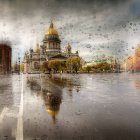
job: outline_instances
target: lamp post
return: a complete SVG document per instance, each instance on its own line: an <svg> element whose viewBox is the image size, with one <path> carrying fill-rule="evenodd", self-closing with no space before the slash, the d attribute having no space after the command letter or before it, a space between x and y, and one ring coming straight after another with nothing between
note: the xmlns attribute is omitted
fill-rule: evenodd
<svg viewBox="0 0 140 140"><path fill-rule="evenodd" d="M15 52L16 60L16 70L15 68L16 73L20 73L20 59L19 52L19 48L12 48L15 50L12 52ZM18 65L19 63L19 67ZM18 55L17 56L17 54L18 54Z"/></svg>
<svg viewBox="0 0 140 140"><path fill-rule="evenodd" d="M18 57L19 69L18 73L20 74L20 56Z"/></svg>
<svg viewBox="0 0 140 140"><path fill-rule="evenodd" d="M15 66L14 70L17 74L18 68L17 60Z"/></svg>
<svg viewBox="0 0 140 140"><path fill-rule="evenodd" d="M126 68L126 61L124 64L124 71L126 72L127 71Z"/></svg>
<svg viewBox="0 0 140 140"><path fill-rule="evenodd" d="M41 65L41 57L42 59L41 55L42 51L41 53L41 46L39 44L39 73L41 78L41 68L42 70Z"/></svg>

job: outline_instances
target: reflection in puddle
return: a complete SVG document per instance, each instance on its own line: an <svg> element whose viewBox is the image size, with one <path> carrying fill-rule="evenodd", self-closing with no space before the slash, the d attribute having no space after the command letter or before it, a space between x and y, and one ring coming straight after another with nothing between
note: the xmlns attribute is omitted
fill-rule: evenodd
<svg viewBox="0 0 140 140"><path fill-rule="evenodd" d="M140 139L139 129L140 131L140 124L138 123L140 120L140 103L139 84L140 74L88 74L79 74L74 76L69 74L66 75L60 76L55 75L55 77L49 78L48 75L45 75L40 78L39 75L34 76L33 78L29 77L28 84L30 88L26 88L26 84L25 83L24 96L24 129L26 130L25 134L27 139L41 139L43 135L45 139L50 139L55 140L60 139L64 140L71 139L89 139L90 135L94 139L112 140L113 138L117 138L121 140Z"/></svg>
<svg viewBox="0 0 140 140"><path fill-rule="evenodd" d="M63 88L67 88L69 96L72 96L73 90L74 88L78 93L80 90L80 86L79 82L74 81L70 79L60 77L56 77L52 76L54 77L41 77L40 79L35 77L27 77L27 83L31 90L37 91L36 92L36 96L41 96L44 102L46 108L45 109L52 118L54 123L56 123L56 117L58 114L60 109L60 105L62 101L62 90Z"/></svg>
<svg viewBox="0 0 140 140"><path fill-rule="evenodd" d="M49 114L50 115L52 116L54 124L56 120L56 115L57 115L59 111L62 98L62 97L59 93L58 95L51 93L46 93L48 94L42 94L44 95L43 98L45 103L46 109L46 110Z"/></svg>
<svg viewBox="0 0 140 140"><path fill-rule="evenodd" d="M140 89L140 79L136 79L134 82L135 87L136 89Z"/></svg>

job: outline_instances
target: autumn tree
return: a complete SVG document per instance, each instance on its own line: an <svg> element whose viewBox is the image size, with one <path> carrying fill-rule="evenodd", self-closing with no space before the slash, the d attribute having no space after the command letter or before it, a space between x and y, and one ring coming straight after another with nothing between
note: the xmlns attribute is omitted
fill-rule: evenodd
<svg viewBox="0 0 140 140"><path fill-rule="evenodd" d="M48 63L48 68L49 68L55 72L56 74L58 71L62 71L66 68L65 61L63 60L56 59L54 60L50 60Z"/></svg>
<svg viewBox="0 0 140 140"><path fill-rule="evenodd" d="M85 71L89 73L92 69L92 66L86 66L84 69Z"/></svg>
<svg viewBox="0 0 140 140"><path fill-rule="evenodd" d="M106 71L111 70L111 65L109 63L105 62L101 62L97 64L94 66L97 70L103 71Z"/></svg>
<svg viewBox="0 0 140 140"><path fill-rule="evenodd" d="M20 64L20 71L23 72L24 72L24 64L22 64L24 63Z"/></svg>
<svg viewBox="0 0 140 140"><path fill-rule="evenodd" d="M43 63L41 67L42 71L46 71L50 70L48 66L48 61L47 61L43 62Z"/></svg>
<svg viewBox="0 0 140 140"><path fill-rule="evenodd" d="M81 66L80 61L81 60L80 57L76 56L75 56L68 58L66 62L67 70L71 72L76 72L77 73Z"/></svg>

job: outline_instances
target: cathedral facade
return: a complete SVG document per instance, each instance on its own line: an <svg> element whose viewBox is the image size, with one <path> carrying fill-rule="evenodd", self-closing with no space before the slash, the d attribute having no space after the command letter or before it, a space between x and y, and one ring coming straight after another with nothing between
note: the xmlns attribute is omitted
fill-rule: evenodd
<svg viewBox="0 0 140 140"><path fill-rule="evenodd" d="M24 72L27 73L38 73L41 65L46 61L48 61L52 59L61 59L65 60L70 57L73 56L79 56L78 51L77 51L74 53L72 53L72 48L70 44L67 45L64 52L62 52L61 47L61 41L59 37L58 31L55 28L53 23L52 21L47 31L44 36L43 42L40 46L40 44L37 44L35 49L31 49L25 53L24 60Z"/></svg>

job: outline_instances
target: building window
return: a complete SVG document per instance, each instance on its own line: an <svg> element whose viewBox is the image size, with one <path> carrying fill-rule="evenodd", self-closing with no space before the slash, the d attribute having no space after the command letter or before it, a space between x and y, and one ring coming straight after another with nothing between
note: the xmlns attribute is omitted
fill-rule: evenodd
<svg viewBox="0 0 140 140"><path fill-rule="evenodd" d="M36 62L34 64L34 69L38 70L39 68L39 64L40 63Z"/></svg>
<svg viewBox="0 0 140 140"><path fill-rule="evenodd" d="M50 45L50 49L53 49L53 43L51 41Z"/></svg>
<svg viewBox="0 0 140 140"><path fill-rule="evenodd" d="M60 46L59 43L57 43L57 47L59 50Z"/></svg>
<svg viewBox="0 0 140 140"><path fill-rule="evenodd" d="M47 49L49 49L49 43L47 43L46 48Z"/></svg>

